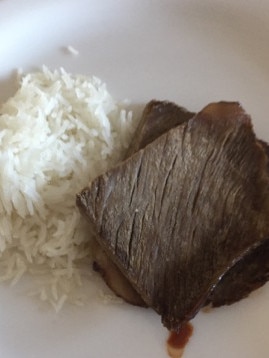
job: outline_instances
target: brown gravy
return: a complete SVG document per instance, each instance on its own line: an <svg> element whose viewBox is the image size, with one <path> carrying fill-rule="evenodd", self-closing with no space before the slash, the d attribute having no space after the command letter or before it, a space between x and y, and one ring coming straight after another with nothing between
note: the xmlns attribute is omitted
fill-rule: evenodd
<svg viewBox="0 0 269 358"><path fill-rule="evenodd" d="M193 327L190 323L186 323L186 324L182 326L179 332L171 332L167 341L167 351L170 357L173 358L181 358L185 347L189 340L193 332Z"/></svg>

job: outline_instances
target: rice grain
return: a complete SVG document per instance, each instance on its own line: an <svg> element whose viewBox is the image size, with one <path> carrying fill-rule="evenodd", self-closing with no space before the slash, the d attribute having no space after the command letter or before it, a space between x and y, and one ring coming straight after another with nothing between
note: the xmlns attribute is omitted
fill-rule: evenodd
<svg viewBox="0 0 269 358"><path fill-rule="evenodd" d="M58 311L65 302L82 302L78 288L81 284L82 276L81 267L85 259L90 256L89 236L75 204L75 194L79 191L98 175L112 166L118 161L130 141L136 125L131 112L126 109L126 105L115 102L103 83L97 77L76 76L69 74L63 69L52 71L44 66L42 71L23 75L18 89L14 96L0 107L0 117L0 281L9 281L15 285L26 272L32 276L37 285L35 292L41 299L49 302Z"/></svg>

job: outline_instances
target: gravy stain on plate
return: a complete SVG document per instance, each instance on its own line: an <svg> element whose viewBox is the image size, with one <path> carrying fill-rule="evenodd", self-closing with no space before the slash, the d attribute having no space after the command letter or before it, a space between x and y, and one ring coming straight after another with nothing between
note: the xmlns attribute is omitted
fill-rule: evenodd
<svg viewBox="0 0 269 358"><path fill-rule="evenodd" d="M182 326L179 332L175 332L171 331L169 337L167 341L167 351L170 357L173 358L179 358L183 355L185 347L189 340L193 332L193 326L188 322Z"/></svg>

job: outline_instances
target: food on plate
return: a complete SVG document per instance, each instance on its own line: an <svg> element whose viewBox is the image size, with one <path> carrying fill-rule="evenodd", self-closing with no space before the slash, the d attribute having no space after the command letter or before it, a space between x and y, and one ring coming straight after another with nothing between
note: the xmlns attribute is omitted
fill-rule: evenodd
<svg viewBox="0 0 269 358"><path fill-rule="evenodd" d="M264 285L269 279L269 237L260 244L255 247L240 260L223 276L218 284L212 292L208 299L208 303L212 304L212 306L217 307L226 304L231 304L246 297L254 290ZM269 177L269 145L262 141L258 141L263 147L267 156L267 174Z"/></svg>
<svg viewBox="0 0 269 358"><path fill-rule="evenodd" d="M164 325L173 330L177 330L195 315L203 305L210 303L214 306L232 303L244 297L267 281L269 276L268 252L269 246L268 210L269 146L255 137L249 118L239 104L224 102L210 104L197 114L190 112L170 102L152 101L146 106L138 126L125 104L115 102L102 82L94 77L72 76L63 70L51 72L44 66L43 71L22 76L18 92L0 107L0 280L15 283L26 273L32 274L38 283L33 292L43 300L48 300L58 311L65 301L81 303L81 285L83 265L92 254L95 270L100 272L110 288L129 303L153 307L162 317ZM91 232L89 241L89 227L81 220L79 209L90 223ZM77 197L77 207L74 195L85 188Z"/></svg>
<svg viewBox="0 0 269 358"><path fill-rule="evenodd" d="M212 291L206 303L215 307L233 303L249 295L250 292L260 287L268 281L269 275L269 240L264 240L258 247L253 249L233 266L228 271ZM185 109L167 101L151 101L145 108L142 117L134 135L127 153L127 157L131 155L136 151L143 148L152 141L162 134L176 126L183 123L193 117L194 113L189 112ZM119 296L129 303L145 307L145 303L130 283L102 248L95 239L92 249L94 260L94 268L101 273L108 286ZM267 143L259 141L263 146L269 159L269 147ZM268 174L269 172L269 160L267 160Z"/></svg>
<svg viewBox="0 0 269 358"><path fill-rule="evenodd" d="M180 107L173 103L168 101L161 101L151 100L145 107L143 112L142 117L138 125L126 155L126 158L138 151L139 149L143 149L146 145L150 143L169 130L179 125L184 123L193 117L194 113L188 111L184 108Z"/></svg>
<svg viewBox="0 0 269 358"><path fill-rule="evenodd" d="M142 298L130 283L127 278L123 275L117 265L113 262L95 239L91 236L91 249L93 260L93 269L101 274L108 287L118 296L122 298L127 302L131 304L143 307L147 306Z"/></svg>
<svg viewBox="0 0 269 358"><path fill-rule="evenodd" d="M269 273L269 252L269 240L267 240L260 245L252 250L234 265L224 276L212 291L206 303L215 306L219 306L233 303L245 297L255 289L259 288L268 281ZM179 107L173 103L165 101L151 101L145 108L142 117L134 135L127 153L126 157L130 156L138 150L143 148L152 141L168 130L192 118L194 114L181 107ZM94 248L92 245L92 250L95 262L94 266L102 275L108 285L115 293L126 301L136 305L145 306L145 303L132 286L98 243L95 240ZM265 142L259 141L264 146L268 159L269 157L269 146ZM269 174L269 159L268 162L268 172Z"/></svg>
<svg viewBox="0 0 269 358"><path fill-rule="evenodd" d="M31 274L37 284L29 289L43 300L47 300L58 310L66 300L81 304L82 263L89 258L90 251L87 234L75 201L75 194L90 181L116 163L122 156L129 144L136 125L125 103L116 102L108 92L105 84L95 77L75 76L66 73L63 69L53 72L44 67L43 71L24 75L20 81L16 94L0 106L0 280L16 283L25 272Z"/></svg>
<svg viewBox="0 0 269 358"><path fill-rule="evenodd" d="M77 203L81 211L87 218L98 242L146 303L161 315L164 325L172 330L178 330L185 322L189 321L208 300L212 291L228 270L269 237L269 201L268 197L269 181L267 170L267 159L263 145L257 140L253 131L250 118L238 103L219 102L211 104L185 122L169 130L116 166L94 180L77 197Z"/></svg>
<svg viewBox="0 0 269 358"><path fill-rule="evenodd" d="M79 55L79 51L77 49L70 45L69 44L66 48L66 51L70 54L75 56Z"/></svg>
<svg viewBox="0 0 269 358"><path fill-rule="evenodd" d="M139 123L129 147L125 156L127 158L140 149L144 148L148 144L170 129L185 122L193 117L194 113L189 112L183 108L178 106L171 102L165 101L156 101L154 100L147 104L143 112L142 117ZM98 243L96 240L93 240L91 247L94 263L93 265L94 269L100 273L107 284L115 294L119 296L129 303L140 306L144 306L146 305L144 301L110 258Z"/></svg>
<svg viewBox="0 0 269 358"><path fill-rule="evenodd" d="M171 331L167 340L167 351L168 355L172 358L178 358L182 357L186 345L191 337L193 332L193 328L192 324L188 322L182 326L179 332Z"/></svg>
<svg viewBox="0 0 269 358"><path fill-rule="evenodd" d="M207 303L211 303L214 308L225 304L230 304L240 300L249 295L249 293L265 284L269 279L269 239L267 239L256 247L255 247L233 266L221 279L219 283L212 292L208 299Z"/></svg>

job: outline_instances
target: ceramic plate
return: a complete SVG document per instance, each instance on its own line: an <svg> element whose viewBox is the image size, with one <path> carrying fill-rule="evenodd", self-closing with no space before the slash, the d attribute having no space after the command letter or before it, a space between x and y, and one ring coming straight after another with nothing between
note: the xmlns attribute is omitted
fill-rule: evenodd
<svg viewBox="0 0 269 358"><path fill-rule="evenodd" d="M64 67L67 71L98 76L107 83L109 91L118 99L129 98L134 105L143 105L152 98L172 100L193 111L199 110L209 102L221 100L239 100L252 117L257 136L269 141L268 102L269 84L269 1L222 0L218 1L170 0L143 0L88 0L45 0L0 0L0 100L4 100L14 92L14 71L17 67L27 71L39 68L44 64L52 68ZM0 291L0 358L49 358L53 357L82 358L122 357L127 358L145 357L164 358L168 356L166 350L167 330L162 327L160 319L153 311L116 303L104 304L98 294L101 283L96 279L89 291L89 303L84 307L67 306L58 314L40 305L26 294L22 283L14 288L1 285ZM267 285L252 294L249 298L231 306L199 313L193 321L194 332L184 352L184 358L206 357L211 358L267 358L269 354L269 286ZM71 44L80 54L75 56L65 50Z"/></svg>

